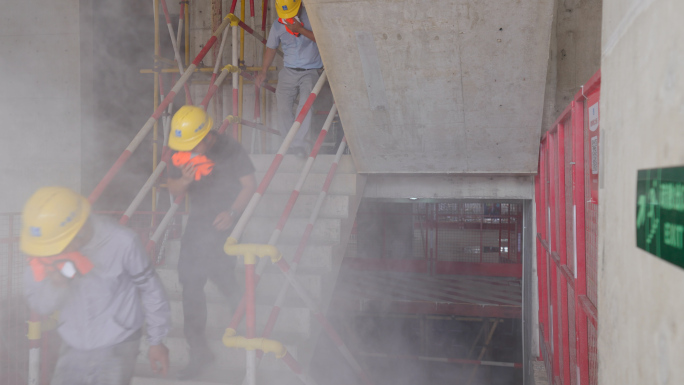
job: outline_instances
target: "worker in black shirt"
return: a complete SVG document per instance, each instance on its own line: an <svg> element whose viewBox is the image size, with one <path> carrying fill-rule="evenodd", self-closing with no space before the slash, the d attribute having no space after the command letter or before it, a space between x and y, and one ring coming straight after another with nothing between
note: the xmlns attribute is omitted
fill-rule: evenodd
<svg viewBox="0 0 684 385"><path fill-rule="evenodd" d="M175 197L188 191L190 199L190 214L181 242L180 260L178 264L179 280L182 286L182 298L184 317L184 334L190 349L189 363L179 374L179 379L192 379L198 375L203 366L213 361L214 356L208 346L205 335L207 308L204 290L207 280L211 279L222 292L235 303L239 295L234 279L235 258L227 256L223 251L223 245L256 189L255 169L248 155L240 143L228 136L221 135L211 130L213 121L201 107L183 106L177 111L172 120L168 146L175 151L169 171L168 188Z"/></svg>

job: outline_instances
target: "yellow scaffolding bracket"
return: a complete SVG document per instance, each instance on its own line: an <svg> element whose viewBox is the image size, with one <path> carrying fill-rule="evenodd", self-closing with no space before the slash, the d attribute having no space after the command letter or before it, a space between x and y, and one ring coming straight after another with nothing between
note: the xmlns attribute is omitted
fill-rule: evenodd
<svg viewBox="0 0 684 385"><path fill-rule="evenodd" d="M241 123L241 119L238 117L231 115L229 115L224 118L224 121L228 121L230 123Z"/></svg>
<svg viewBox="0 0 684 385"><path fill-rule="evenodd" d="M260 258L269 257L275 265L282 257L282 255L275 246L266 244L237 244L237 240L229 236L224 246L224 251L227 255L240 256L244 256L244 265L252 265L256 263L256 257Z"/></svg>
<svg viewBox="0 0 684 385"><path fill-rule="evenodd" d="M28 326L28 330L27 337L30 340L40 340L42 332L41 326L41 322L39 321L27 321Z"/></svg>
<svg viewBox="0 0 684 385"><path fill-rule="evenodd" d="M225 70L231 73L240 73L241 71L242 70L238 67L228 64L221 69L224 70Z"/></svg>
<svg viewBox="0 0 684 385"><path fill-rule="evenodd" d="M281 342L264 338L256 338L248 339L243 336L228 336L227 332L223 338L223 342L226 347L233 348L238 348L248 350L260 350L266 353L274 353L277 358L282 358L286 356L287 350Z"/></svg>
<svg viewBox="0 0 684 385"><path fill-rule="evenodd" d="M233 26L238 26L240 21L241 21L237 16L231 13L230 13L223 19L229 19L230 21L230 25Z"/></svg>

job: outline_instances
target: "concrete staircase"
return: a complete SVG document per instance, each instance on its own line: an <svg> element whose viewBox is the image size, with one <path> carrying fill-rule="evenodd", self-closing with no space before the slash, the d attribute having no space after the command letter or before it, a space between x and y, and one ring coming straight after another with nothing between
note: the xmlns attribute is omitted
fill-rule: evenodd
<svg viewBox="0 0 684 385"><path fill-rule="evenodd" d="M244 374L245 350L227 349L220 340L232 314L218 290L210 283L206 288L208 307L207 335L216 359L197 380L185 382L175 380L177 372L188 361L186 344L182 332L183 319L180 292L176 269L180 245L180 241L171 241L167 243L166 263L157 270L171 300L173 329L166 342L171 352L171 372L167 379L158 378L151 373L147 359L147 346L143 342L133 385L190 384L241 384ZM323 310L327 309L346 247L365 183L365 177L357 174L351 157L347 155L342 158L297 273L300 281ZM276 175L242 236L241 243L266 243L275 227L303 167L306 162L288 154L284 159ZM308 366L320 333L320 327L309 311L291 288L271 338L284 342L290 352L304 367ZM333 160L334 155L320 155L315 162L277 245L286 260L291 261ZM280 289L285 279L276 267L269 264L257 289L257 334L261 333ZM263 357L256 380L263 384L301 384L284 364L270 354ZM256 168L256 178L260 181L272 160L274 155L253 155L252 160ZM244 288L244 267L239 263L235 274L240 286ZM244 319L238 333L244 336Z"/></svg>

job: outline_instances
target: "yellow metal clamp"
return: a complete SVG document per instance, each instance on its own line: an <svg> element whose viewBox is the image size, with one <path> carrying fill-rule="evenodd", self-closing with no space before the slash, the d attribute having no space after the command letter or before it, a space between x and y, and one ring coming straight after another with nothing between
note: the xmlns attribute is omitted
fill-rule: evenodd
<svg viewBox="0 0 684 385"><path fill-rule="evenodd" d="M27 321L28 325L28 329L27 338L30 340L40 340L42 331L41 326L41 322L39 321Z"/></svg>
<svg viewBox="0 0 684 385"><path fill-rule="evenodd" d="M242 120L238 117L232 115L228 115L224 120L228 121L230 123L240 123L241 121Z"/></svg>
<svg viewBox="0 0 684 385"><path fill-rule="evenodd" d="M233 348L239 348L249 350L260 350L266 353L274 353L277 358L281 358L286 357L287 351L283 344L277 341L263 338L258 338L248 339L242 336L238 336L226 337L224 334L223 342L226 347Z"/></svg>
<svg viewBox="0 0 684 385"><path fill-rule="evenodd" d="M244 265L255 264L257 257L261 258L270 257L273 263L277 263L282 257L282 255L275 246L266 244L238 244L236 239L229 237L224 246L224 251L227 255L244 256Z"/></svg>
<svg viewBox="0 0 684 385"><path fill-rule="evenodd" d="M240 19L235 15L231 13L230 13L223 19L229 19L230 21L230 25L233 26L238 26L240 21Z"/></svg>
<svg viewBox="0 0 684 385"><path fill-rule="evenodd" d="M240 73L240 68L229 64L224 67L221 69L233 73Z"/></svg>

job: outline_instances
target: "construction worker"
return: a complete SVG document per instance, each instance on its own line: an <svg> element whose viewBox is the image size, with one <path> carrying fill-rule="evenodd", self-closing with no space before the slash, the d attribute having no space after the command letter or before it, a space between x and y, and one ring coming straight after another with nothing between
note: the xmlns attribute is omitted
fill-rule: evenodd
<svg viewBox="0 0 684 385"><path fill-rule="evenodd" d="M284 67L279 71L276 95L278 118L278 127L283 137L287 134L296 118L293 108L296 98L299 97L299 102L296 110L298 115L317 81L323 65L307 13L300 0L276 0L276 10L279 17L273 24L268 37L261 70L257 75L255 81L256 85L260 86L266 78L268 67L272 64L278 47L282 44L284 56ZM291 144L290 152L302 157L308 157L310 148L307 138L311 122L311 111L308 112Z"/></svg>
<svg viewBox="0 0 684 385"><path fill-rule="evenodd" d="M140 346L143 323L145 323L149 346L148 357L154 371L166 376L169 365L168 350L162 341L170 330L170 307L162 285L136 233L111 219L91 214L89 201L72 190L61 187L45 187L36 191L26 203L22 215L20 249L28 256L31 269L27 269L25 277L25 292L32 310L45 316L59 311L58 331L63 340L51 385L130 385Z"/></svg>
<svg viewBox="0 0 684 385"><path fill-rule="evenodd" d="M179 374L181 380L196 378L203 366L213 361L214 356L209 347L205 335L207 308L204 290L207 280L211 279L234 307L240 294L234 279L235 258L227 256L223 251L223 246L231 231L256 189L255 169L250 158L240 143L229 136L219 134L212 130L213 122L201 107L183 106L175 114L172 120L168 146L175 151L169 172L168 185L170 191L175 197L188 192L190 199L190 213L186 228L181 240L181 248L178 266L179 280L182 286L182 298L184 318L184 332L189 348L189 363Z"/></svg>

